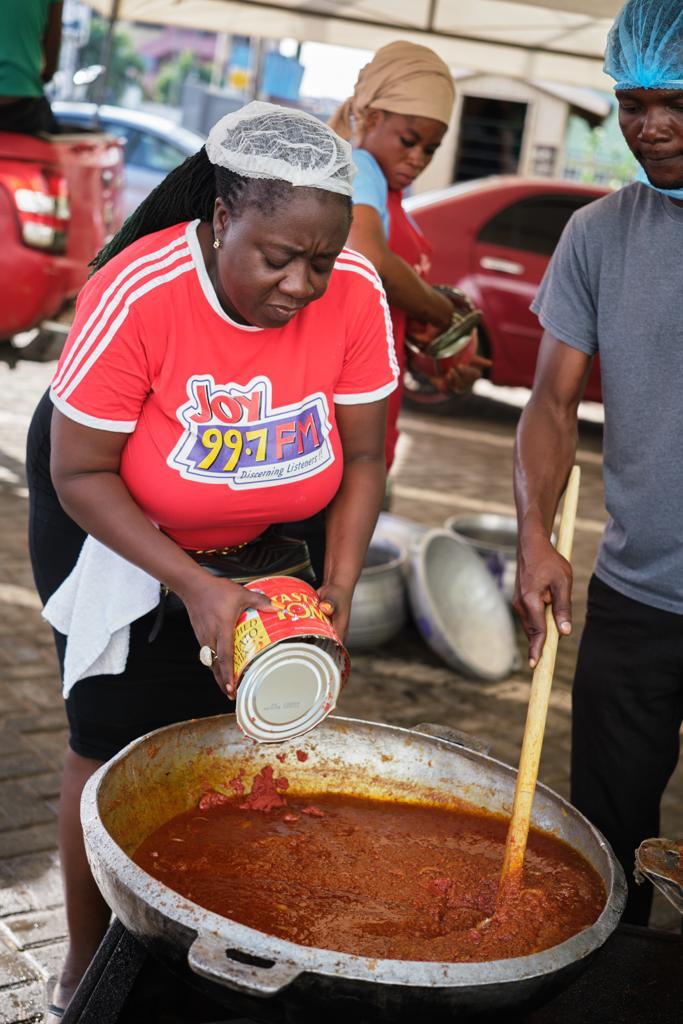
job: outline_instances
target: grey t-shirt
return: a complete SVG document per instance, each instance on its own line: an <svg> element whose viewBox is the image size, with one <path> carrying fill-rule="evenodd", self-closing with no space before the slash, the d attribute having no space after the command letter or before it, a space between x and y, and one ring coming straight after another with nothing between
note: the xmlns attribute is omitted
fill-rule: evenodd
<svg viewBox="0 0 683 1024"><path fill-rule="evenodd" d="M605 503L610 517L597 555L596 574L620 593L654 607L683 615L683 208L645 185L636 183L578 210L567 225L531 308L554 337L587 354L599 353L605 415L604 440Z"/></svg>

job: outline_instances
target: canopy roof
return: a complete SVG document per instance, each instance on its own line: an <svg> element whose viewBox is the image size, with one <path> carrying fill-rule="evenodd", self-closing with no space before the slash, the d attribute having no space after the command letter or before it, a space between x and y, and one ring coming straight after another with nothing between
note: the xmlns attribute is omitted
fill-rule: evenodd
<svg viewBox="0 0 683 1024"><path fill-rule="evenodd" d="M601 71L607 31L624 0L86 0L90 6L108 17L114 8L121 19L198 28L215 32L331 43L372 50L395 39L405 38L434 47L450 65L529 80L540 79L608 90L613 84Z"/></svg>

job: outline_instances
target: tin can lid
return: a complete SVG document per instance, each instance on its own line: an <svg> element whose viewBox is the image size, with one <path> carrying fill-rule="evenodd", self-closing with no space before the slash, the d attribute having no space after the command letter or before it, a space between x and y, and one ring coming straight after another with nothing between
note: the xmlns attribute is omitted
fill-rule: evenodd
<svg viewBox="0 0 683 1024"><path fill-rule="evenodd" d="M236 711L238 725L246 735L261 742L279 742L300 736L317 726L335 706L341 685L341 673L338 661L333 655L316 644L296 642L282 642L260 654L246 671L238 689Z"/></svg>

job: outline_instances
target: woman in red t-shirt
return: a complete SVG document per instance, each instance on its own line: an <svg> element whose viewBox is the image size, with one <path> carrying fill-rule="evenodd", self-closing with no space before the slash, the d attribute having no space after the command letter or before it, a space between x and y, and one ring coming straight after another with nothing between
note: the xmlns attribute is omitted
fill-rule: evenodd
<svg viewBox="0 0 683 1024"><path fill-rule="evenodd" d="M360 72L353 95L332 116L330 124L339 135L352 141L358 174L354 181L353 218L348 244L366 256L379 271L389 300L397 356L402 379L404 363L404 342L408 318L419 321L419 339L425 344L450 327L455 306L451 299L425 281L430 268L431 245L401 206L403 193L429 165L445 134L450 121L455 93L451 71L441 58L429 48L401 40L382 47ZM466 366L452 369L447 384L456 392L469 390L489 361L477 356ZM400 385L389 400L386 446L387 466L393 462L398 434L397 424L402 392Z"/></svg>
<svg viewBox="0 0 683 1024"><path fill-rule="evenodd" d="M51 622L69 621L68 636L57 633L70 727L60 806L60 845L70 937L68 957L53 999L57 1008L65 1006L105 931L110 915L88 871L78 817L79 794L92 772L133 738L164 724L227 710L235 691L231 658L233 624L244 609L266 599L204 571L187 552L245 544L275 523L302 520L327 507L327 555L318 593L332 603L337 631L345 633L354 589L384 493L384 435L387 397L396 387L397 371L388 309L379 277L365 258L344 248L351 217L351 148L315 117L258 102L220 120L201 151L161 183L96 261L97 271L80 294L76 316L47 398L41 403L30 431L31 551L37 585ZM165 625L155 643L148 644L155 609L135 618L139 595L150 583L157 603L160 580L183 599L188 615ZM83 653L101 624L98 608L106 608L107 622L119 615L130 648L119 673L107 652ZM196 659L202 644L216 651L213 676ZM114 557L113 571L88 574L88 564ZM92 617L92 631L82 629L82 616ZM50 421L52 485L48 472ZM116 580L132 580L129 593Z"/></svg>

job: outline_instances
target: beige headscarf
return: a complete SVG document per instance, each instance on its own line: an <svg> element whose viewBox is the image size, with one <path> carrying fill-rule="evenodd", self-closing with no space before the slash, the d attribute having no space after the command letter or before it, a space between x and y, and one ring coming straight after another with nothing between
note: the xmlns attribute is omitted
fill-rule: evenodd
<svg viewBox="0 0 683 1024"><path fill-rule="evenodd" d="M371 62L362 69L358 77L353 96L342 104L331 117L329 124L339 135L357 146L361 144L364 135L365 115L368 108L376 108L395 113L432 118L445 124L449 124L455 96L455 90L451 73L444 61L432 49L406 41L397 41L380 48L375 54Z"/></svg>

